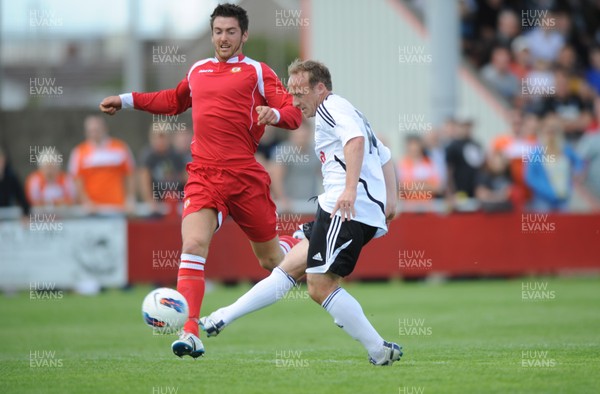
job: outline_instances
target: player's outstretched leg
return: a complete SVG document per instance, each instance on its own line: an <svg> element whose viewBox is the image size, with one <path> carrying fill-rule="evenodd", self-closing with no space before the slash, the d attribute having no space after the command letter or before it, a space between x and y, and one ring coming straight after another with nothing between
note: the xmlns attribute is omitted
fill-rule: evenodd
<svg viewBox="0 0 600 394"><path fill-rule="evenodd" d="M189 308L189 316L186 322L179 338L172 343L172 350L174 354L180 357L188 355L194 358L202 356L205 352L204 347L199 337L198 323L198 318L205 288L204 269L205 259L200 256L182 253L178 274L177 290L186 298Z"/></svg>
<svg viewBox="0 0 600 394"><path fill-rule="evenodd" d="M218 335L224 328L235 320L245 315L271 305L286 295L288 291L296 285L296 280L303 276L306 265L308 246L308 240L295 240L290 237L281 237L281 241L286 242L285 248L287 253L282 263L272 271L271 275L259 282L232 304L216 311L207 316L200 319L200 326L209 337Z"/></svg>
<svg viewBox="0 0 600 394"><path fill-rule="evenodd" d="M307 274L308 290L311 298L329 312L336 324L352 337L360 342L368 352L370 362L375 365L391 365L400 359L403 353L400 346L394 343L386 342L373 327L366 317L358 301L347 292L339 286L339 276L329 272L324 274Z"/></svg>
<svg viewBox="0 0 600 394"><path fill-rule="evenodd" d="M205 289L204 266L206 261L205 257L208 253L208 246L218 223L216 211L212 209L204 209L188 214L182 221L182 233L183 243L181 259L178 274L177 290L186 298L189 308L189 317L183 328L180 338L173 342L171 346L174 354L180 357L188 355L194 358L202 356L205 352L204 347L199 337L198 319L200 315L200 310L204 295Z"/></svg>

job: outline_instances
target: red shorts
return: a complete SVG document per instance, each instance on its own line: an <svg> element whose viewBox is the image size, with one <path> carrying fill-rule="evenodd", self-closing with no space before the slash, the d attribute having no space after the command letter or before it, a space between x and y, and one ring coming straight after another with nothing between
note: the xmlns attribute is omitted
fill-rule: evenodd
<svg viewBox="0 0 600 394"><path fill-rule="evenodd" d="M184 202L183 217L204 208L214 208L218 213L218 226L229 214L252 242L265 242L274 238L277 234L277 221L276 207L270 196L270 178L263 166L255 161L244 166L220 167L209 166L192 162L187 165L188 179L184 190L185 196Z"/></svg>

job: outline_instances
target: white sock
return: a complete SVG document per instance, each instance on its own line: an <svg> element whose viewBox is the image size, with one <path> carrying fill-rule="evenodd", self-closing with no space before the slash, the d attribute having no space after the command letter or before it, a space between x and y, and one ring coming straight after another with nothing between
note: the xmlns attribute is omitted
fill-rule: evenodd
<svg viewBox="0 0 600 394"><path fill-rule="evenodd" d="M240 317L268 306L276 302L287 294L287 292L295 286L296 281L281 268L276 267L268 277L259 282L232 304L226 307L220 309L215 312L216 317L224 321L226 325L229 324Z"/></svg>
<svg viewBox="0 0 600 394"><path fill-rule="evenodd" d="M339 287L330 294L325 300L322 305L334 319L334 322L352 337L364 346L372 358L379 360L384 354L383 344L384 340L374 328L366 317L358 301L343 289Z"/></svg>

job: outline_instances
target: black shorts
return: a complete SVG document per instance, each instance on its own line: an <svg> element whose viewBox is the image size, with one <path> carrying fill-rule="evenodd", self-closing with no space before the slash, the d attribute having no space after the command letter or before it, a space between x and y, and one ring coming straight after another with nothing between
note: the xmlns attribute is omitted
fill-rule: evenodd
<svg viewBox="0 0 600 394"><path fill-rule="evenodd" d="M376 234L377 228L357 221L342 221L341 217L337 216L330 218L330 214L322 210L319 205L314 221L304 225L303 230L309 242L307 265L306 273L320 273L331 272L343 277L353 272L363 246L367 244Z"/></svg>

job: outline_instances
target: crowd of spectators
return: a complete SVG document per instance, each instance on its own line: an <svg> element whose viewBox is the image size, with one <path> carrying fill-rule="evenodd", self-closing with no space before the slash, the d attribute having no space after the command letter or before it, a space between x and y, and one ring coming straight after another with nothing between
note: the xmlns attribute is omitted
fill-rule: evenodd
<svg viewBox="0 0 600 394"><path fill-rule="evenodd" d="M428 210L432 201L442 201L446 210L460 210L560 212L569 210L577 204L584 210L600 210L600 7L597 1L577 0L560 1L550 0L461 0L460 4L462 56L479 73L481 80L508 107L510 130L498 130L490 146L484 146L473 135L477 125L469 118L450 119L431 131L403 135L405 150L396 161L401 206ZM183 189L187 175L184 167L191 159L189 147L192 137L188 130L169 132L154 123L148 135L148 145L140 152L137 162L124 142L109 135L104 118L90 115L84 122L85 141L72 150L66 168L51 154L42 153L37 159L38 169L27 176L23 187L6 159L6 155L0 150L0 207L17 202L27 215L31 206L80 204L90 214L131 213L136 202L145 202L151 213L160 214L163 200L183 200ZM289 132L267 127L258 149L257 158L271 174L273 197L280 211L294 211L294 202L308 200L321 192L320 163L314 153L311 127L304 123L298 131Z"/></svg>
<svg viewBox="0 0 600 394"><path fill-rule="evenodd" d="M406 152L397 165L401 190L404 184L422 190L430 189L432 193L400 193L405 201L411 195L426 199L437 196L444 199L446 210L481 209L489 211L524 210L539 212L567 211L574 209L587 211L600 209L600 6L597 1L577 0L560 1L550 0L461 0L460 5L460 30L462 56L479 75L481 80L504 104L510 119L510 129L506 131L497 130L490 146L484 146L472 137L473 124L470 119L449 119L438 129L405 137ZM441 189L432 189L432 180L442 179ZM415 172L419 175L417 184L406 184L403 180L415 178ZM415 0L414 5L421 9L425 2Z"/></svg>
<svg viewBox="0 0 600 394"><path fill-rule="evenodd" d="M32 207L52 208L78 205L82 207L84 214L106 216L134 214L139 202L146 202L149 214L162 214L161 202L182 200L184 187L187 177L185 166L191 160L190 145L193 134L188 130L167 131L161 124L153 123L148 134L148 144L141 149L137 162L129 147L124 141L110 136L104 116L91 115L84 120L83 127L85 139L70 152L67 160L63 160L62 153L50 148L31 155L31 162L37 167L22 182L11 167L6 154L0 150L0 208L16 204L20 206L24 215L29 215Z"/></svg>
<svg viewBox="0 0 600 394"><path fill-rule="evenodd" d="M461 25L463 56L479 71L482 81L513 109L511 116L512 128L508 135L497 138L489 149L490 155L500 152L508 165L511 185L511 200L517 207L537 211L568 211L575 193L588 209L597 210L600 205L600 178L597 170L600 151L596 142L600 129L600 6L597 1L577 0L562 1L550 0L511 1L507 0L461 1ZM489 159L485 171L491 170Z"/></svg>

